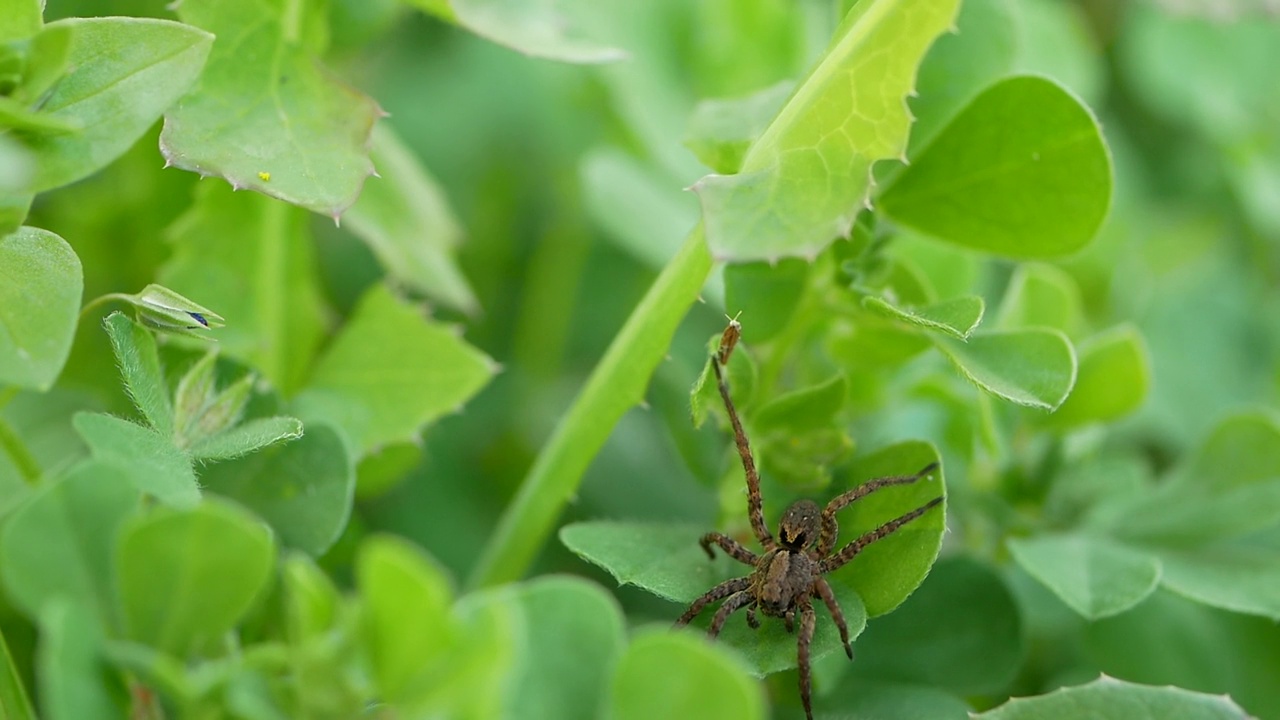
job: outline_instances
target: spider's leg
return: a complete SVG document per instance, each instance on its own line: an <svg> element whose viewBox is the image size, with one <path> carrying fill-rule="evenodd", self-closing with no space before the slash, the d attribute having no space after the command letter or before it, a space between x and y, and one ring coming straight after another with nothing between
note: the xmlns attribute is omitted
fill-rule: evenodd
<svg viewBox="0 0 1280 720"><path fill-rule="evenodd" d="M943 497L938 497L911 511L882 525L875 529L864 534L844 547L839 552L820 561L819 573L824 575L843 566L869 545L891 534L904 525L919 517L929 510L943 501Z"/></svg>
<svg viewBox="0 0 1280 720"><path fill-rule="evenodd" d="M783 616L785 627L788 633L794 633L794 608L786 612Z"/></svg>
<svg viewBox="0 0 1280 720"><path fill-rule="evenodd" d="M825 557L833 548L838 536L838 525L834 514L857 500L885 487L913 483L928 476L939 466L935 461L913 475L881 477L869 481L832 499L823 510L820 539L815 551L818 557Z"/></svg>
<svg viewBox="0 0 1280 720"><path fill-rule="evenodd" d="M693 601L686 611L675 623L676 627L686 625L692 620L709 604L743 590L749 586L750 577L742 577L729 580L714 587L706 593Z"/></svg>
<svg viewBox="0 0 1280 720"><path fill-rule="evenodd" d="M753 603L746 608L746 620L749 626L753 629L757 629L761 626L756 615L756 604Z"/></svg>
<svg viewBox="0 0 1280 720"><path fill-rule="evenodd" d="M815 628L816 620L814 610L806 597L800 608L801 613L800 630L798 641L798 660L800 693L807 719L812 720L813 716L811 706L810 645Z"/></svg>
<svg viewBox="0 0 1280 720"><path fill-rule="evenodd" d="M748 515L754 533L766 551L775 548L776 544L764 521L763 515L759 473L756 468L746 435L732 400L727 382L718 358L713 355L711 362L717 380L718 388L726 408L734 434L735 443L744 469L748 492Z"/></svg>
<svg viewBox="0 0 1280 720"><path fill-rule="evenodd" d="M732 613L741 608L754 602L753 596L748 591L740 591L730 596L717 611L708 630L708 636L712 638L717 637L724 624Z"/></svg>
<svg viewBox="0 0 1280 720"><path fill-rule="evenodd" d="M837 602L831 587L823 577L817 577L814 583L814 596L819 597L824 601L839 631L840 636L848 657L852 660L853 654L847 626L842 610Z"/></svg>
<svg viewBox="0 0 1280 720"><path fill-rule="evenodd" d="M715 556L711 546L715 544L722 548L728 555L741 562L754 567L760 558L747 548L731 538L719 532L711 532L704 535L700 540L700 544L709 557L714 560Z"/></svg>

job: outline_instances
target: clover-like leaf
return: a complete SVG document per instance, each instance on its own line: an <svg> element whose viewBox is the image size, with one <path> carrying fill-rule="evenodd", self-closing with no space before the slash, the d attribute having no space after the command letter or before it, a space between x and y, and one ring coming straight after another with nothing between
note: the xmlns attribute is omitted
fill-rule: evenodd
<svg viewBox="0 0 1280 720"><path fill-rule="evenodd" d="M626 52L594 41L584 35L581 25L562 3L555 0L406 0L411 4L448 22L454 23L486 39L530 56L575 63L603 63L627 58Z"/></svg>
<svg viewBox="0 0 1280 720"><path fill-rule="evenodd" d="M179 3L177 11L182 20L217 35L200 80L166 115L160 147L169 165L207 175L222 175L234 188L248 188L335 218L355 201L365 180L374 169L368 155L371 129L380 112L374 100L338 81L319 65L307 44L302 12L291 12L287 3L252 0L208 0Z"/></svg>
<svg viewBox="0 0 1280 720"><path fill-rule="evenodd" d="M351 511L355 480L355 474L341 438L335 430L322 424L310 424L305 435L301 434L298 421L293 418L263 418L251 420L209 441L216 444L203 450L208 454L218 443L230 448L234 443L255 443L253 450L285 440L292 440L229 462L221 462L204 470L201 477L207 490L231 498L255 512L272 526L283 545L300 549L316 557L328 549L346 526ZM199 457L203 447L197 444L192 453ZM245 448L238 456L251 452Z"/></svg>
<svg viewBox="0 0 1280 720"><path fill-rule="evenodd" d="M1247 720L1248 715L1226 696L1205 694L1174 687L1153 687L1134 684L1104 676L1088 684L1063 688L1042 696L1013 699L1001 706L973 716L977 720L1054 720L1065 717L1087 717L1099 720L1129 720L1134 717L1175 718L1182 720Z"/></svg>
<svg viewBox="0 0 1280 720"><path fill-rule="evenodd" d="M876 160L901 157L906 148L911 119L904 99L913 89L917 65L934 39L952 25L960 4L954 1L870 0L853 6L828 51L798 87L770 125L746 151L738 175L709 175L694 185L702 204L707 243L715 256L735 260L773 260L783 256L814 256L835 238L845 235L870 195L872 165Z"/></svg>
<svg viewBox="0 0 1280 720"><path fill-rule="evenodd" d="M687 634L673 634L663 629L654 628L636 635L617 664L610 690L610 716L618 720L642 720L659 717L695 716L704 720L761 720L766 717L765 702L761 688L747 674L742 660L724 649Z"/></svg>
<svg viewBox="0 0 1280 720"><path fill-rule="evenodd" d="M1009 547L1011 554L1023 569L1048 587L1081 616L1093 620L1117 614L1134 606L1153 592L1160 582L1161 566L1159 559L1147 553L1131 549L1109 539L1082 534L1050 535L1010 540Z"/></svg>
<svg viewBox="0 0 1280 720"><path fill-rule="evenodd" d="M180 657L208 650L239 622L269 582L276 550L270 532L256 517L224 501L208 500L185 511L162 508L128 522L118 538L115 563L120 609L128 637Z"/></svg>
<svg viewBox="0 0 1280 720"><path fill-rule="evenodd" d="M1150 358L1143 337L1133 325L1122 325L1084 340L1079 349L1079 370L1075 385L1066 401L1047 420L1056 427L1070 427L1092 422L1109 422L1122 417L1136 410L1146 398L1151 380Z"/></svg>
<svg viewBox="0 0 1280 720"><path fill-rule="evenodd" d="M367 181L359 199L344 217L345 226L367 243L389 275L412 290L462 311L473 313L479 309L475 296L453 257L453 252L461 240L462 232L448 205L445 194L411 151L384 122L374 128L372 159L381 176Z"/></svg>
<svg viewBox="0 0 1280 720"><path fill-rule="evenodd" d="M199 502L201 496L198 484L189 460L170 440L155 431L120 418L105 414L82 412L73 416L73 425L90 448L94 458L118 470L139 489L174 507L190 507Z"/></svg>
<svg viewBox="0 0 1280 720"><path fill-rule="evenodd" d="M1000 81L976 97L936 138L919 152L879 198L880 207L895 220L949 242L1010 257L1053 257L1077 251L1093 239L1110 207L1112 176L1110 157L1093 115L1073 95L1052 81L1038 77L1016 77Z"/></svg>
<svg viewBox="0 0 1280 720"><path fill-rule="evenodd" d="M176 99L189 88L204 66L214 37L202 30L177 22L146 18L104 18L73 18L49 24L41 33L59 32L69 28L71 40L66 57L66 72L41 104L41 112L83 129L73 132L29 135L24 143L37 159L33 190L40 191L62 186L96 172L126 151Z"/></svg>
<svg viewBox="0 0 1280 720"><path fill-rule="evenodd" d="M1083 311L1079 287L1073 278L1064 271L1055 266L1043 263L1028 262L1020 264L1011 278L1000 307L996 323L1000 329L1012 329L1028 327L1049 327L1058 329L1071 336L1082 323Z"/></svg>
<svg viewBox="0 0 1280 720"><path fill-rule="evenodd" d="M862 303L865 307L905 323L947 335L962 340L968 338L981 321L986 307L981 297L968 295L915 308L901 308L879 297L868 296L863 299Z"/></svg>
<svg viewBox="0 0 1280 720"><path fill-rule="evenodd" d="M70 351L77 323L83 285L81 264L74 251L62 238L45 230L24 227L0 238L0 384L48 391L59 375Z"/></svg>
<svg viewBox="0 0 1280 720"><path fill-rule="evenodd" d="M449 327L426 318L419 309L393 295L385 285L376 285L368 291L350 320L317 364L306 391L296 400L300 415L305 419L313 417L329 420L346 432L360 457L378 446L415 437L422 427L446 413L455 411L486 383L495 370L494 362L468 344ZM397 352L386 352L387 347L395 347Z"/></svg>
<svg viewBox="0 0 1280 720"><path fill-rule="evenodd" d="M933 338L935 343L965 377L984 390L1017 404L1051 410L1060 406L1067 397L1075 383L1077 371L1076 355L1071 343L1060 331L1044 328L1030 328L1020 330L975 332L964 342L939 336Z"/></svg>

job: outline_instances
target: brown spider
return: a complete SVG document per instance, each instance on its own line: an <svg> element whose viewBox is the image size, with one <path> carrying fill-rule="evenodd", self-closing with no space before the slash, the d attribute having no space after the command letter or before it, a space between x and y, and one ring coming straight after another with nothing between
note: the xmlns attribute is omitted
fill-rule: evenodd
<svg viewBox="0 0 1280 720"><path fill-rule="evenodd" d="M938 467L934 462L913 475L876 478L836 497L822 511L812 500L799 500L787 507L780 520L777 540L769 533L763 518L759 477L744 431L733 404L721 365L732 351L731 332L727 329L719 351L711 360L745 472L748 491L748 514L752 528L765 553L759 556L730 537L716 531L705 534L699 543L713 560L712 543L737 560L754 568L750 575L725 581L695 600L676 622L676 627L687 625L709 604L724 599L710 624L708 636L716 637L731 613L746 607L746 620L752 629L760 627L755 612L757 608L766 615L783 618L788 632L794 632L795 614L800 614L800 633L798 637L799 686L806 717L812 720L809 652L816 620L811 600L819 597L826 605L838 629L848 658L853 658L846 622L831 588L823 576L847 564L867 546L887 536L942 502L941 496L858 537L837 552L831 553L839 533L835 514L858 499L884 487L917 482Z"/></svg>

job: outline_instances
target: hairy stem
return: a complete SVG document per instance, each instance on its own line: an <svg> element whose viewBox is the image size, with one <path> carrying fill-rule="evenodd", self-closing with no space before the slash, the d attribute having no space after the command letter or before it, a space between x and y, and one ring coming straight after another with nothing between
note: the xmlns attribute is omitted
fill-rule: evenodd
<svg viewBox="0 0 1280 720"><path fill-rule="evenodd" d="M519 579L543 545L563 507L577 491L587 467L624 413L642 400L649 379L667 351L674 332L698 294L713 264L700 225L690 234L674 258L666 266L617 335L585 385L543 449L506 510L469 581L470 587L483 587Z"/></svg>

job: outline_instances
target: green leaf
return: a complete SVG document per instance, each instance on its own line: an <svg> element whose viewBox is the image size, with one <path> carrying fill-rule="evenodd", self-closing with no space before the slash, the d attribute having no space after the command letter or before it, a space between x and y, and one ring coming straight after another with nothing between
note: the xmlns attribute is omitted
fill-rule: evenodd
<svg viewBox="0 0 1280 720"><path fill-rule="evenodd" d="M1015 403L1053 411L1062 404L1075 384L1077 369L1076 355L1072 345L1060 331L1043 328L1029 328L1009 331L985 331L974 333L964 342L936 336L934 341L942 352L950 358L962 375L985 391Z"/></svg>
<svg viewBox="0 0 1280 720"><path fill-rule="evenodd" d="M487 382L496 369L492 360L466 343L452 327L426 319L420 309L394 296L385 285L377 285L368 291L325 355L318 362L307 390L299 397L297 406L303 418L317 417L335 422L352 442L358 457L381 445L415 438L423 427L449 412L455 412Z"/></svg>
<svg viewBox="0 0 1280 720"><path fill-rule="evenodd" d="M418 686L436 675L449 660L448 651L454 640L455 631L448 622L453 593L448 577L442 569L418 549L406 541L389 536L374 536L363 542L355 563L356 582L363 604L367 649L379 695L390 702L421 692Z"/></svg>
<svg viewBox="0 0 1280 720"><path fill-rule="evenodd" d="M200 501L200 490L188 458L168 440L149 429L107 414L79 412L73 418L73 426L89 446L94 458L124 474L140 491L154 496L163 503L175 507L189 507Z"/></svg>
<svg viewBox="0 0 1280 720"><path fill-rule="evenodd" d="M416 292L464 312L474 313L479 310L478 301L453 257L463 232L449 207L446 194L408 148L384 122L374 127L372 159L381 177L367 181L357 201L343 218L347 228L368 244L389 276Z"/></svg>
<svg viewBox="0 0 1280 720"><path fill-rule="evenodd" d="M190 454L194 459L204 461L221 461L239 457L276 444L298 439L303 436L303 427L301 421L292 417L277 416L279 417L256 418L201 440L191 447Z"/></svg>
<svg viewBox="0 0 1280 720"><path fill-rule="evenodd" d="M473 613L476 604L506 603L522 621L517 624L514 640L517 655L514 665L506 674L503 718L541 717L590 720L597 717L609 676L626 644L623 616L616 600L597 585L578 578L551 575L524 584L503 587L468 598L469 611Z"/></svg>
<svg viewBox="0 0 1280 720"><path fill-rule="evenodd" d="M116 625L112 557L116 536L123 522L141 506L139 494L120 471L100 463L86 462L78 466L66 476L45 486L7 520L0 549L4 557L0 569L10 600L29 617L38 617L44 608L60 598L90 604L101 627Z"/></svg>
<svg viewBox="0 0 1280 720"><path fill-rule="evenodd" d="M286 625L290 642L297 643L322 635L332 628L337 619L341 607L342 599L332 581L314 562L310 557L300 553L289 552L285 554L281 570L281 580L284 590Z"/></svg>
<svg viewBox="0 0 1280 720"><path fill-rule="evenodd" d="M26 67L20 84L15 90L12 97L26 103L30 106L42 106L48 94L66 73L68 66L73 39L76 31L74 24L59 23L51 27L45 28L31 39Z"/></svg>
<svg viewBox="0 0 1280 720"><path fill-rule="evenodd" d="M1069 397L1047 421L1055 427L1072 427L1094 422L1111 422L1133 412L1145 401L1149 389L1151 372L1149 355L1143 337L1134 326L1125 324L1096 335L1080 344L1079 370L1076 382Z"/></svg>
<svg viewBox="0 0 1280 720"><path fill-rule="evenodd" d="M916 683L920 686L944 690L962 696L997 694L1011 683L1025 660L1026 646L1019 609L1003 580L992 568L973 560L957 556L939 560L921 586L894 612L873 622L858 641L853 672L855 676Z"/></svg>
<svg viewBox="0 0 1280 720"><path fill-rule="evenodd" d="M703 100L694 108L683 143L706 165L718 174L731 174L738 172L748 149L767 127L794 90L795 82L784 81L742 97Z"/></svg>
<svg viewBox="0 0 1280 720"><path fill-rule="evenodd" d="M1163 584L1166 588L1199 602L1237 612L1263 616L1275 621L1280 619L1280 565L1274 548L1240 543L1215 545L1194 549L1167 550L1160 553L1164 571Z"/></svg>
<svg viewBox="0 0 1280 720"><path fill-rule="evenodd" d="M168 438L172 436L174 429L174 410L161 366L155 341L151 333L121 313L115 312L108 316L104 322L126 390L136 406L150 426L161 436Z"/></svg>
<svg viewBox="0 0 1280 720"><path fill-rule="evenodd" d="M910 684L895 683L844 676L837 685L813 700L816 717L897 718L927 718L931 720L970 720L969 705L959 698L936 688ZM865 656L860 648L856 663L860 664Z"/></svg>
<svg viewBox="0 0 1280 720"><path fill-rule="evenodd" d="M79 720L85 718L100 718L104 720L123 719L127 716L123 711L128 695L117 674L111 672L103 654L104 633L91 611L72 601L60 601L48 607L40 615L41 641L36 658L36 672L39 683L42 714L50 720Z"/></svg>
<svg viewBox="0 0 1280 720"><path fill-rule="evenodd" d="M37 171L33 189L40 191L62 186L94 173L124 153L200 75L214 38L204 31L176 22L154 19L117 17L113 18L72 18L47 25L43 32L58 32L69 27L71 36L65 73L42 105L43 112L83 127L79 132L28 137L25 144L37 155Z"/></svg>
<svg viewBox="0 0 1280 720"><path fill-rule="evenodd" d="M781 394L758 408L752 419L752 427L765 431L781 429L795 433L823 428L830 424L844 404L848 390L848 384L844 375L838 372L830 378L816 385Z"/></svg>
<svg viewBox="0 0 1280 720"><path fill-rule="evenodd" d="M615 720L636 720L667 717L696 717L702 720L760 720L767 717L762 689L748 676L740 659L720 648L690 634L674 634L664 629L651 629L637 634L618 663L610 690L609 717Z"/></svg>
<svg viewBox="0 0 1280 720"><path fill-rule="evenodd" d="M798 306L810 276L810 264L800 259L785 259L775 264L763 263L737 263L726 266L724 271L725 291L725 306L735 317L741 312L743 341L749 343L765 342L783 332Z"/></svg>
<svg viewBox="0 0 1280 720"><path fill-rule="evenodd" d="M182 20L217 35L204 72L193 89L166 113L160 148L170 165L206 175L219 174L237 189L248 188L322 214L338 217L355 201L373 168L368 153L371 129L381 111L372 99L335 79L319 65L304 43L301 13L291 11L292 3L245 0L215 0L183 3L176 10Z"/></svg>
<svg viewBox="0 0 1280 720"><path fill-rule="evenodd" d="M968 338L981 321L986 306L980 296L963 296L913 309L900 308L880 297L870 296L865 297L862 302L863 306L893 319L962 340Z"/></svg>
<svg viewBox="0 0 1280 720"><path fill-rule="evenodd" d="M1068 605L1086 619L1095 620L1120 613L1139 603L1156 589L1162 573L1160 560L1147 553L1130 549L1106 538L1080 534L1065 535L1047 535L1009 540L1008 547L1015 560L1030 574L1051 590Z"/></svg>
<svg viewBox="0 0 1280 720"><path fill-rule="evenodd" d="M997 708L972 716L978 720L1055 720L1066 717L1087 717L1097 720L1130 720L1135 717L1174 718L1181 720L1246 720L1249 716L1227 697L1198 693L1173 687L1152 687L1133 684L1105 676L1085 685L1063 688L1043 696L1014 699Z"/></svg>
<svg viewBox="0 0 1280 720"><path fill-rule="evenodd" d="M691 194L679 191L671 176L613 146L590 151L582 161L580 168L580 183L587 211L592 221L604 230L609 240L651 268L662 268L680 248L680 241L698 222L697 200ZM707 292L714 295L714 279Z"/></svg>
<svg viewBox="0 0 1280 720"><path fill-rule="evenodd" d="M1005 256L1030 258L1060 256L1081 249L1095 236L1110 206L1112 175L1110 157L1093 116L1074 96L1050 80L1037 77L1014 77L994 84L973 100L912 162L880 196L880 207L896 221L952 243Z"/></svg>
<svg viewBox="0 0 1280 720"><path fill-rule="evenodd" d="M31 193L5 191L0 187L0 238L18 230L27 217L35 195ZM16 160L14 155L6 153L3 145L0 145L0 168L7 162L22 163L26 160L24 156L19 156ZM0 175L5 170L0 169Z"/></svg>
<svg viewBox="0 0 1280 720"><path fill-rule="evenodd" d="M0 96L0 126L8 130L21 131L31 136L65 134L83 129L77 124L50 114L26 109L22 103L10 97Z"/></svg>
<svg viewBox="0 0 1280 720"><path fill-rule="evenodd" d="M955 32L943 34L929 50L920 66L916 86L917 97L911 98L910 107L916 119L911 131L909 156L914 157L915 151L926 146L946 124L982 90L1011 71L1018 49L1018 23L1013 3L1008 0L964 0L955 23Z"/></svg>
<svg viewBox="0 0 1280 720"><path fill-rule="evenodd" d="M871 0L854 5L829 49L757 141L746 152L739 175L709 175L694 185L701 201L708 245L716 257L735 260L773 260L783 256L814 256L835 238L847 234L854 218L869 198L873 162L904 155L911 120L904 99L913 89L915 71L930 43L953 23L960 4L953 0Z"/></svg>
<svg viewBox="0 0 1280 720"><path fill-rule="evenodd" d="M1028 262L1019 265L1012 276L1002 302L996 324L999 329L1015 329L1029 327L1048 327L1058 329L1069 335L1073 334L1083 323L1083 311L1079 287L1073 278L1064 271L1050 264Z"/></svg>
<svg viewBox="0 0 1280 720"><path fill-rule="evenodd" d="M535 3L524 0L407 0L408 3L445 21L456 24L486 39L530 56L573 63L604 63L625 59L628 55L622 50L604 45L584 36L580 23L569 11L574 5L555 0L539 0Z"/></svg>
<svg viewBox="0 0 1280 720"><path fill-rule="evenodd" d="M27 690L15 664L7 643L0 633L0 714L7 720L36 720L36 715L28 696Z"/></svg>
<svg viewBox="0 0 1280 720"><path fill-rule="evenodd" d="M1195 455L1186 473L1180 478L1182 482L1219 488L1238 487L1273 478L1280 478L1280 419L1271 409L1243 410L1223 418L1213 429Z"/></svg>
<svg viewBox="0 0 1280 720"><path fill-rule="evenodd" d="M26 39L36 34L41 29L44 4L43 0L5 0L3 6L4 12L0 14L0 42Z"/></svg>
<svg viewBox="0 0 1280 720"><path fill-rule="evenodd" d="M298 439L230 462L219 463L203 471L201 478L209 491L234 499L267 521L276 532L282 545L297 548L318 557L333 544L346 526L351 511L355 480L354 469L341 439L335 430L323 424L312 424ZM273 421L298 422L291 418L271 418L251 421L226 433L231 435L242 429L258 427L264 430L263 439L274 436L281 428L270 430L260 427Z"/></svg>
<svg viewBox="0 0 1280 720"><path fill-rule="evenodd" d="M127 524L120 537L116 555L116 571L120 606L128 637L182 658L218 646L224 636L245 616L270 579L276 550L269 530L257 519L237 507L220 501L209 500L192 509L182 510L158 509Z"/></svg>
<svg viewBox="0 0 1280 720"><path fill-rule="evenodd" d="M865 549L846 566L833 572L830 577L850 586L862 597L869 617L873 618L888 613L902 603L923 581L939 553L946 524L945 502ZM838 518L840 531L836 549L893 519L922 506L929 501L947 495L940 467L927 477L909 485L885 488L861 499L841 512ZM839 475L828 490L832 497L872 478L912 474L932 463L941 461L936 448L926 442L908 441L889 446L869 455L856 458L850 467Z"/></svg>
<svg viewBox="0 0 1280 720"><path fill-rule="evenodd" d="M77 324L83 284L81 264L72 248L59 236L36 228L24 227L0 238L0 384L46 391L50 388L60 373L70 351Z"/></svg>
<svg viewBox="0 0 1280 720"><path fill-rule="evenodd" d="M622 585L634 585L675 602L687 604L724 579L745 574L748 569L721 554L713 561L709 560L698 544L699 538L709 529L686 525L636 523L610 521L594 521L570 524L562 528L559 534L562 544L584 559L605 569Z"/></svg>
<svg viewBox="0 0 1280 720"><path fill-rule="evenodd" d="M306 213L253 193L234 193L222 184L204 183L197 189L195 204L168 229L175 247L173 257L160 269L160 282L218 308L228 320L228 326L218 332L221 351L254 367L286 395L298 390L324 334L325 320Z"/></svg>

